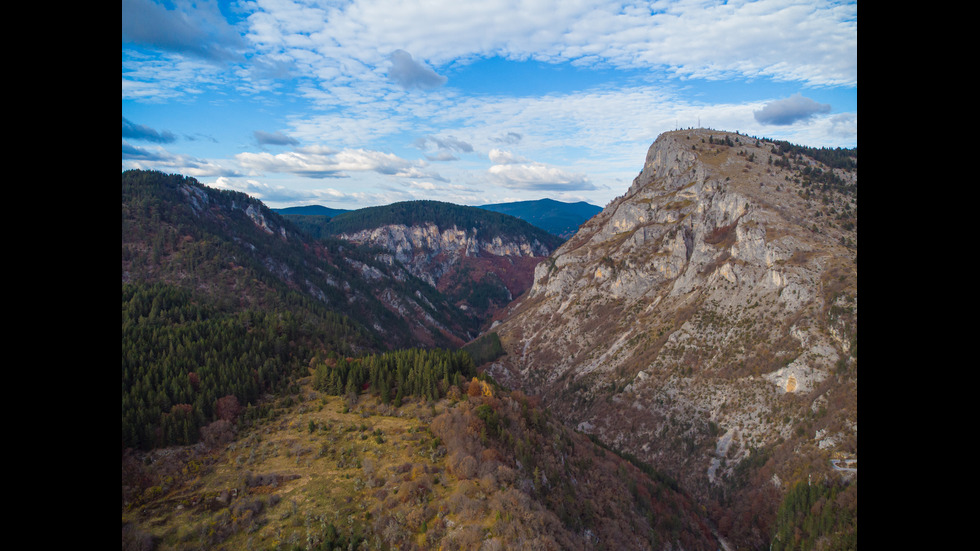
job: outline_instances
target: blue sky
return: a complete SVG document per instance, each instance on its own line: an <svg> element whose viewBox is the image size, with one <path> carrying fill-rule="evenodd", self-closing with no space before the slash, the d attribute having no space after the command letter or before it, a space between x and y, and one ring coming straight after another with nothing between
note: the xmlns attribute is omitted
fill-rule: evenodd
<svg viewBox="0 0 980 551"><path fill-rule="evenodd" d="M647 148L662 131L700 126L820 147L852 147L857 145L857 3L807 0L617 2L596 0L220 0L122 0L122 169L143 168L191 176L209 186L246 192L274 208L313 204L350 209L418 198L473 205L542 198L593 203L602 206L624 193L642 166Z"/></svg>

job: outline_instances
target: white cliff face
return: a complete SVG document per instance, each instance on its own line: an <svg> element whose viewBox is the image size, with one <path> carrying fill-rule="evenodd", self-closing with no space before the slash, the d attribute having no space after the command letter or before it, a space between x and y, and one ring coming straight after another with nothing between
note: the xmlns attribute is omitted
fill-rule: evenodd
<svg viewBox="0 0 980 551"><path fill-rule="evenodd" d="M456 227L440 230L436 224L431 223L424 225L409 226L403 225L388 225L339 236L355 243L376 245L388 250L415 275L435 286L444 275L463 258L491 256L504 257L547 257L550 252L547 247L536 240L521 239L505 240L498 236L488 239L478 239L475 230L464 230Z"/></svg>
<svg viewBox="0 0 980 551"><path fill-rule="evenodd" d="M589 426L604 439L651 461L672 456L678 462L684 454L650 440L655 435L698 439L698 424L715 423L726 442L704 447L704 474L714 483L753 447L768 445L793 435L803 420L781 397L789 394L805 401L818 389L844 395L837 400L856 404L856 379L829 390L824 382L849 371L856 324L856 251L841 244L856 241L856 232L845 230L832 215L853 210L853 194L823 192L822 201L809 198L799 180L799 168L784 168L772 145L734 134L697 130L666 133L650 147L643 170L623 197L616 199L535 269L533 287L496 329L509 355L493 367L492 374L512 386L541 395L577 425ZM680 418L693 427L681 434L663 420ZM727 462L709 462L708 452L723 446ZM841 174L856 187L856 174ZM735 145L715 145L727 136Z"/></svg>

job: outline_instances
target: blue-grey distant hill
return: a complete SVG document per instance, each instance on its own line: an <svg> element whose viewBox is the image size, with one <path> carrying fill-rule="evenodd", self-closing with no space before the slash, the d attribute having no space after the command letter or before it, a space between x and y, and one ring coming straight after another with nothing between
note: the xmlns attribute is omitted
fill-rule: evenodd
<svg viewBox="0 0 980 551"><path fill-rule="evenodd" d="M569 203L548 199L535 200L483 205L478 207L484 209L510 215L525 221L548 232L566 239L575 234L579 226L600 212L603 208L582 201L573 203Z"/></svg>
<svg viewBox="0 0 980 551"><path fill-rule="evenodd" d="M349 211L348 210L331 208L318 205L311 205L309 206L287 207L288 208L272 209L272 210L281 214L286 215L325 216L330 218Z"/></svg>

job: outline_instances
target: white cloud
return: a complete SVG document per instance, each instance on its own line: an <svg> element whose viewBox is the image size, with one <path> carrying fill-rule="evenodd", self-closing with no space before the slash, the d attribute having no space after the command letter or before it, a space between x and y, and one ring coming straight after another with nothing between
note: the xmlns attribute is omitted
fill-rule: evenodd
<svg viewBox="0 0 980 551"><path fill-rule="evenodd" d="M158 170L166 172L174 172L193 177L238 176L238 171L234 168L229 168L214 160L201 159L188 155L173 153L159 146L141 147L122 141L122 170L137 169Z"/></svg>
<svg viewBox="0 0 980 551"><path fill-rule="evenodd" d="M318 54L317 66L331 66L346 75L361 75L381 67L392 51L408 52L437 66L485 56L498 56L516 60L581 61L623 68L664 69L685 77L714 78L736 75L744 77L768 76L779 80L799 80L812 84L856 84L856 5L831 1L788 0L655 2L648 8L642 4L626 5L617 2L553 0L530 3L513 0L403 2L399 0L360 0L339 8L319 9L301 7L291 2L261 0L255 3L256 11L249 18L249 37L264 51L297 52L305 49ZM442 77L408 57L391 58L397 67L403 61L409 69L407 83L417 83L415 71L426 72L430 86L441 84Z"/></svg>
<svg viewBox="0 0 980 551"><path fill-rule="evenodd" d="M140 54L129 53L123 56L122 67L122 99L149 102L160 102L173 99L184 99L199 95L206 91L230 85L233 76L220 67L206 61L169 53L157 55L151 58Z"/></svg>
<svg viewBox="0 0 980 551"><path fill-rule="evenodd" d="M398 49L391 53L389 57L391 65L387 76L400 86L407 89L427 89L436 88L446 83L448 79L444 76L438 74L429 67L413 59L412 55L404 50Z"/></svg>
<svg viewBox="0 0 980 551"><path fill-rule="evenodd" d="M414 181L409 183L411 187L426 191L432 191L437 189L436 185L431 182L418 182Z"/></svg>
<svg viewBox="0 0 980 551"><path fill-rule="evenodd" d="M495 164L489 168L488 174L491 180L497 184L510 189L517 189L531 191L561 191L592 190L596 189L587 176L583 174L572 173L562 169L540 163L527 163L519 164L509 163L507 164Z"/></svg>
<svg viewBox="0 0 980 551"><path fill-rule="evenodd" d="M122 36L123 41L185 54L208 60L221 61L242 60L240 52L245 45L240 34L221 13L217 1L201 0L193 2L185 0L171 0L167 6L152 0L122 0L121 18Z"/></svg>
<svg viewBox="0 0 980 551"><path fill-rule="evenodd" d="M830 113L831 106L827 104L821 104L810 98L804 97L798 93L788 98L773 101L765 105L761 110L754 112L755 119L758 123L785 126L810 119L816 114Z"/></svg>
<svg viewBox="0 0 980 551"><path fill-rule="evenodd" d="M222 37L231 27L211 0L198 4L203 17L167 44L139 39L140 48L128 48L124 29L121 94L125 103L202 106L209 102L242 105L242 117L258 114L265 118L240 130L225 124L221 145L229 148L225 159L211 160L123 143L124 167L158 167L191 175L250 176L251 190L283 198L285 190L258 181L306 188L309 199L330 197L329 191L309 189L313 180L337 182L336 201L405 196L410 193L448 193L448 184L472 186L455 192L457 197L502 190L544 190L553 198L578 191L601 204L636 175L649 144L663 131L697 124L811 145L856 143L856 113L826 113L824 107L811 111L806 125L767 127L754 113L769 113L761 95L745 100L706 99L690 91L702 83L686 79L737 79L740 87L749 81L798 81L801 89L856 85L856 4L825 0L685 0L623 3L598 0L509 0L404 2L400 0L354 0L339 3L308 0L247 0L240 5L239 47L232 40L212 42L235 54L244 44L248 60L218 65L178 42L216 25L210 36ZM628 69L632 80L580 86L573 92L468 95L452 81L472 61L488 57L542 61L589 68ZM200 124L190 129L167 123L167 129L184 136L206 133ZM190 0L175 0L169 17L193 11ZM274 155L260 149L273 143L293 149ZM126 0L125 4L163 10L149 0ZM154 118L127 117L163 126L171 114ZM274 135L252 131L262 127L283 128ZM440 177L425 161L454 161L439 165ZM405 151L415 145L420 159L407 159ZM241 152L250 143L258 152Z"/></svg>
<svg viewBox="0 0 980 551"><path fill-rule="evenodd" d="M345 178L352 172L374 172L385 175L412 178L424 178L439 179L440 176L426 173L421 162L403 159L393 154L361 149L346 149L338 151L322 146L310 146L274 155L266 152L258 153L245 152L235 156L241 166L256 173L272 172L293 174L310 178Z"/></svg>
<svg viewBox="0 0 980 551"><path fill-rule="evenodd" d="M213 182L207 185L217 189L239 191L259 199L269 206L275 208L279 205L314 204L337 204L378 203L384 200L384 196L377 194L370 194L362 192L347 192L332 188L309 188L295 185L295 181L284 184L276 184L249 178L237 178L219 177Z"/></svg>
<svg viewBox="0 0 980 551"><path fill-rule="evenodd" d="M516 156L509 152L494 148L490 150L489 155L488 155L491 162L496 165L504 164L527 163L527 159Z"/></svg>

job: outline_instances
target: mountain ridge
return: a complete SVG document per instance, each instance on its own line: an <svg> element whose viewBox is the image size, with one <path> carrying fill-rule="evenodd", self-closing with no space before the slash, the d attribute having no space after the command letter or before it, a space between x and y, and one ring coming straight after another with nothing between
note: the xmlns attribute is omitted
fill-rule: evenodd
<svg viewBox="0 0 980 551"><path fill-rule="evenodd" d="M593 216L601 212L602 208L583 201L575 202L563 202L548 198L544 199L480 205L479 208L512 215L527 221L565 239L571 237L578 229L584 223Z"/></svg>
<svg viewBox="0 0 980 551"><path fill-rule="evenodd" d="M291 292L307 301L341 313L388 345L407 347L420 344L430 346L459 346L474 329L471 321L430 287L398 265L387 263L370 252L338 239L310 240L286 219L245 194L207 188L191 178L148 171L127 171L123 173L123 282L164 282L223 296L222 300L252 307L264 307L277 304Z"/></svg>
<svg viewBox="0 0 980 551"><path fill-rule="evenodd" d="M300 206L270 209L282 215L320 216L333 217L350 211L347 209L338 209L317 205L309 205L305 206Z"/></svg>
<svg viewBox="0 0 980 551"><path fill-rule="evenodd" d="M666 471L715 508L724 536L744 545L765 545L781 495L806 471L823 481L841 478L829 463L833 452L857 457L857 420L856 152L820 152L723 131L696 129L664 133L651 145L642 170L628 190L587 223L536 269L532 288L494 326L507 355L488 368L497 380L537 396L574 426ZM852 161L836 169L819 161L854 154Z"/></svg>
<svg viewBox="0 0 980 551"><path fill-rule="evenodd" d="M575 233L580 225L603 209L584 201L572 202L564 202L548 198L543 199L487 204L468 207L451 203L435 202L466 208L477 208L512 216L525 221L538 228L565 239ZM393 204L357 209L338 209L316 205L271 209L295 221L302 216L323 216L327 218L333 218L342 214L363 211L391 209L398 202ZM400 203L409 204L414 201L405 201Z"/></svg>

